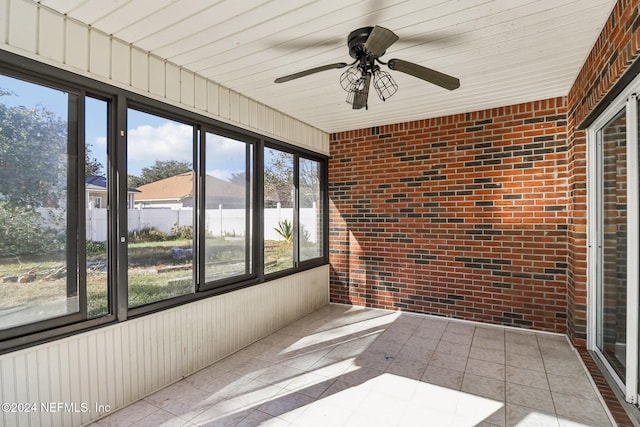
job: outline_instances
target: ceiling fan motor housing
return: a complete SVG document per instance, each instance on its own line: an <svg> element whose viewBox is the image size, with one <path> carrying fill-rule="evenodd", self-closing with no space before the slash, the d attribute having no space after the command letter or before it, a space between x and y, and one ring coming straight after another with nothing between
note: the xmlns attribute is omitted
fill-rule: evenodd
<svg viewBox="0 0 640 427"><path fill-rule="evenodd" d="M360 59L363 55L368 53L365 48L365 44L371 33L374 27L370 26L366 27L363 27L353 31L349 34L347 42L349 50L349 54L352 58L356 59Z"/></svg>

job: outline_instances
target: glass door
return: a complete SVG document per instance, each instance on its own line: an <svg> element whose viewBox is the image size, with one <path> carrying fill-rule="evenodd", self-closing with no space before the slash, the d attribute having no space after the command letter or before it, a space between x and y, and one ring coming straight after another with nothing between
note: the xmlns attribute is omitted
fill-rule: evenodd
<svg viewBox="0 0 640 427"><path fill-rule="evenodd" d="M627 195L626 150L626 113L623 109L600 131L598 147L598 188L598 210L600 214L598 236L598 283L597 302L598 316L596 341L598 350L607 361L619 379L623 384L626 375L627 289L626 261L627 257Z"/></svg>
<svg viewBox="0 0 640 427"><path fill-rule="evenodd" d="M639 297L638 274L640 267L638 256L638 207L639 203L638 180L638 106L636 96L632 93L625 93L610 106L588 131L589 269L589 321L588 348L594 352L624 394L628 402L634 403L638 402L638 319ZM640 87L640 81L631 86Z"/></svg>

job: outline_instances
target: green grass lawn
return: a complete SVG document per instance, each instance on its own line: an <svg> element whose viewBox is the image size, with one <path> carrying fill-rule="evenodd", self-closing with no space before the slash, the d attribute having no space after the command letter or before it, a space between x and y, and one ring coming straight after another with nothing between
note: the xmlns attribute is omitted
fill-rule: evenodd
<svg viewBox="0 0 640 427"><path fill-rule="evenodd" d="M128 292L129 306L135 307L194 292L193 268L191 260L177 260L172 257L171 247L189 248L192 240L179 239L153 242L130 243L128 247ZM8 282L0 283L0 311L23 306L35 306L49 302L66 298L66 277L46 278L50 273L65 266L64 253L58 253L45 256L0 258L0 277L15 276L30 272L34 273L36 278L33 282L26 283ZM205 269L207 281L212 281L245 273L244 257L245 253L244 241L229 241L222 239L207 239L207 262ZM88 268L86 279L89 317L97 317L108 313L108 272L99 268ZM265 274L293 267L292 243L269 241L265 245ZM90 267L100 263L106 263L106 249L99 246L86 257Z"/></svg>

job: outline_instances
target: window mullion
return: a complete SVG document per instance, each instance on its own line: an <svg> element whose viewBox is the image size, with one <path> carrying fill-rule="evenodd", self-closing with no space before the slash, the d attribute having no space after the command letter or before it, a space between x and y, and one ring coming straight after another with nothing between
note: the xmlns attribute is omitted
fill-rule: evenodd
<svg viewBox="0 0 640 427"><path fill-rule="evenodd" d="M638 319L639 297L638 281L639 277L638 270L638 219L639 215L638 202L638 114L637 97L633 93L628 99L626 112L627 124L627 142L626 146L627 168L627 335L626 372L626 400L631 403L636 403L638 394Z"/></svg>
<svg viewBox="0 0 640 427"><path fill-rule="evenodd" d="M295 269L299 268L300 258L300 181L299 177L300 169L300 156L297 154L294 155L293 176L294 193L293 210L293 264Z"/></svg>

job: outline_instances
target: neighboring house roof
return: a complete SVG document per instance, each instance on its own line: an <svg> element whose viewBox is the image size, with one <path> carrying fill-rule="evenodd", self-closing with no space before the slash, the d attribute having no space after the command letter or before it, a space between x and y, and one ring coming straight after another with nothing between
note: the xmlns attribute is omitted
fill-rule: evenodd
<svg viewBox="0 0 640 427"><path fill-rule="evenodd" d="M193 196L193 172L187 172L137 187L140 193L135 195L135 202L154 201L180 201ZM243 187L215 177L206 175L207 197L244 198L245 190Z"/></svg>
<svg viewBox="0 0 640 427"><path fill-rule="evenodd" d="M85 180L85 185L87 190L100 191L100 190L105 191L107 190L107 179L103 176L87 176ZM132 188L128 188L128 193L139 193L138 189Z"/></svg>

